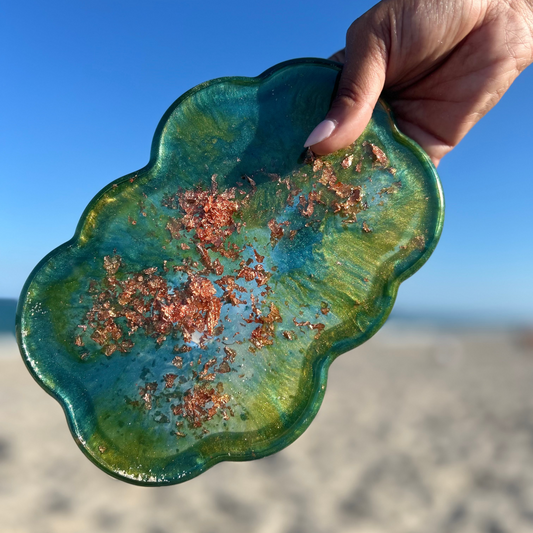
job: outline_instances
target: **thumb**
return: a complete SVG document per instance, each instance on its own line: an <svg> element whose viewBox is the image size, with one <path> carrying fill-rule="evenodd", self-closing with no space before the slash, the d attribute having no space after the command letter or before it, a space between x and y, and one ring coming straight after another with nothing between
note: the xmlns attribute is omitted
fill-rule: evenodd
<svg viewBox="0 0 533 533"><path fill-rule="evenodd" d="M346 60L340 78L337 94L324 121L317 125L308 138L304 146L311 147L314 152L320 155L324 155L346 147L352 143L360 136L370 120L373 110L384 87L387 69L388 51L387 42L381 37L382 29L378 23L369 24L367 18L363 16L355 21L348 31L345 55Z"/></svg>

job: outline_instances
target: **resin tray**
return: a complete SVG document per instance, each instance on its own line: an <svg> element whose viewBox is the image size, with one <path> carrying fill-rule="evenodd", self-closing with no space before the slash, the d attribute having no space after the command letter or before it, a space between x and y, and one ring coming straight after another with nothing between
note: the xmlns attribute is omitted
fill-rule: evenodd
<svg viewBox="0 0 533 533"><path fill-rule="evenodd" d="M399 285L428 259L438 240L443 222L443 197L437 174L425 152L398 131L385 104L379 103L363 136L349 148L320 159L302 147L309 133L324 118L333 96L341 66L324 60L298 60L277 65L257 78L224 78L202 84L178 99L164 115L155 133L149 165L110 184L93 199L82 216L74 237L42 260L28 279L19 302L17 333L21 352L32 375L64 408L71 431L83 452L106 473L135 484L162 485L186 481L222 460L248 460L274 453L295 440L309 426L324 397L329 364L339 355L361 344L377 331L390 313Z"/></svg>

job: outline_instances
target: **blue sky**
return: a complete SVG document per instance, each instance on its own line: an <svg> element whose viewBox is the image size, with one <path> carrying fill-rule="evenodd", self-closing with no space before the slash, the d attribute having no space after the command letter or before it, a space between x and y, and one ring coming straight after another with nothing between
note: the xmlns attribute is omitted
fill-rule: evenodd
<svg viewBox="0 0 533 533"><path fill-rule="evenodd" d="M231 75L255 76L276 63L298 57L326 57L342 47L348 25L374 3L369 1L303 2L292 0L250 3L245 1L203 2L159 0L141 1L42 2L21 0L3 6L0 21L0 189L3 201L0 211L0 297L17 297L32 268L48 252L71 237L85 205L107 183L147 164L152 136L161 116L174 100L191 87L210 79ZM396 309L406 312L471 315L506 321L517 318L533 323L533 170L531 166L533 110L531 104L533 69L529 69L518 79L501 101L442 163L439 169L447 202L445 229L438 248L423 269L401 286Z"/></svg>

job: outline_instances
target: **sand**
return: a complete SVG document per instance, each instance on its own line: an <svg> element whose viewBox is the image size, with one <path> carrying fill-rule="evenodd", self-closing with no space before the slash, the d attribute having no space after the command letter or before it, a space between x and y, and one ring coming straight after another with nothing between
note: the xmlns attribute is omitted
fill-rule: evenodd
<svg viewBox="0 0 533 533"><path fill-rule="evenodd" d="M85 458L71 438L60 406L35 384L23 365L12 336L0 336L0 532L5 533L76 533L95 532L162 533L241 533L446 533L450 532L519 533L533 531L533 350L513 331L429 329L414 325L389 325L364 346L339 358L332 366L326 397L320 413L305 434L286 450L267 458L247 463L223 463L183 485L150 489L129 485L107 476Z"/></svg>

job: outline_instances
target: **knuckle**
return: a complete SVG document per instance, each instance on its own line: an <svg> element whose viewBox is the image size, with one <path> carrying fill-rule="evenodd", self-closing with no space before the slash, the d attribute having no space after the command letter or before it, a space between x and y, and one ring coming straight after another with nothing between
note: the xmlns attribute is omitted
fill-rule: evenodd
<svg viewBox="0 0 533 533"><path fill-rule="evenodd" d="M346 85L339 88L336 97L336 102L343 105L353 107L357 103L360 98L359 93L355 85L350 86Z"/></svg>
<svg viewBox="0 0 533 533"><path fill-rule="evenodd" d="M348 79L339 86L335 101L335 105L348 107L352 107L360 105L367 99L369 95L357 81Z"/></svg>
<svg viewBox="0 0 533 533"><path fill-rule="evenodd" d="M355 20L349 27L346 33L346 42L349 43L354 42L357 38L358 34L360 33L360 29L362 21L362 17L360 18Z"/></svg>

